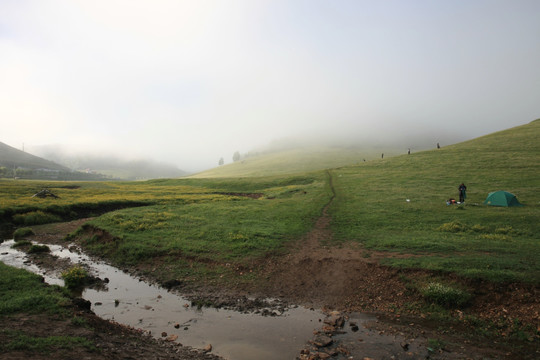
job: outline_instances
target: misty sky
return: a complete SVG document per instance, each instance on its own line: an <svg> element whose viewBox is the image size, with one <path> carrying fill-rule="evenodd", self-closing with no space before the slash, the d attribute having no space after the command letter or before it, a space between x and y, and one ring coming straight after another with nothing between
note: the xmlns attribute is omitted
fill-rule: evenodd
<svg viewBox="0 0 540 360"><path fill-rule="evenodd" d="M455 136L467 139L526 123L540 117L540 0L387 1L244 0L151 0L0 0L0 141L18 148L58 143L79 151L104 152L166 161L190 172L216 166L221 156L229 163L235 150L243 153L282 137L317 134L359 136L382 136L387 133L409 136L426 131L437 140Z"/></svg>

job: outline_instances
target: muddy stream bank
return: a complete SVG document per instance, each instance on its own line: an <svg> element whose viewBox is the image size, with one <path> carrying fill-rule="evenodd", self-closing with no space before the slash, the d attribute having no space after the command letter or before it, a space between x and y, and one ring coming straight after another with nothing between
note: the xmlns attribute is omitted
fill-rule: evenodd
<svg viewBox="0 0 540 360"><path fill-rule="evenodd" d="M270 360L304 358L323 358L327 355L337 359L359 358L351 356L361 347L362 358L385 359L428 358L431 352L423 341L408 340L398 335L386 335L371 331L362 325L376 318L365 314L326 314L319 310L282 304L276 299L258 300L259 308L250 312L192 306L191 302L180 295L144 281L100 261L95 261L74 247L68 248L58 245L49 245L51 253L43 256L53 256L58 262L67 261L72 264L80 264L90 271L91 275L103 280L104 286L84 289L81 296L91 303L91 310L103 319L109 320L148 332L153 336L195 348L206 349L217 355L233 360L255 359ZM12 248L13 239L0 244L0 261L12 266L22 268L41 275L48 284L64 285L59 270L41 267L39 257L29 257L26 253Z"/></svg>

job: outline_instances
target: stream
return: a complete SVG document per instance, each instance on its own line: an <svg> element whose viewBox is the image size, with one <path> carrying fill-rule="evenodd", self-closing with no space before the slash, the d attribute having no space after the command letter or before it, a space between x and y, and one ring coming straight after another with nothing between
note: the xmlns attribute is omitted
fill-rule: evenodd
<svg viewBox="0 0 540 360"><path fill-rule="evenodd" d="M167 337L193 348L204 348L210 344L213 353L230 360L272 360L295 359L314 336L314 331L321 329L326 315L321 311L291 305L281 311L269 309L276 316L265 316L254 313L243 313L231 310L192 307L190 301L161 287L147 283L103 262L95 261L79 251L72 251L59 245L48 245L53 256L69 259L73 264L81 264L90 270L91 275L109 280L106 288L98 290L87 288L82 292L82 297L91 302L93 312L104 319L110 320L148 332L156 338ZM362 324L375 318L365 314L354 314L349 320L359 325L353 332L347 330L335 337L343 343L358 344L360 336L367 352L372 351L399 359L403 352L394 336L382 336L364 328ZM24 269L43 276L48 284L64 285L59 273L44 270L28 259L26 253L13 248L14 240L8 240L0 244L0 260L8 265ZM269 304L278 300L266 299Z"/></svg>

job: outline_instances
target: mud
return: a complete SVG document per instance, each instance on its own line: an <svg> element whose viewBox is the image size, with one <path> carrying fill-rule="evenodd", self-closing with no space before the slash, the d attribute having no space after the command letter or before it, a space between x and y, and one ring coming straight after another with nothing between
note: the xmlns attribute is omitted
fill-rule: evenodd
<svg viewBox="0 0 540 360"><path fill-rule="evenodd" d="M80 296L89 302L90 310L101 318L114 321L139 330L160 339L164 338L172 342L179 342L190 347L203 349L211 346L213 353L232 359L244 360L253 359L279 360L285 358L294 358L300 348L309 340L323 315L320 311L311 310L296 306L288 306L275 299L257 299L239 298L235 310L198 306L189 300L158 286L146 283L118 269L101 262L94 261L74 246L68 249L59 245L48 244L51 252L28 256L23 252L11 248L13 241L7 241L0 245L0 260L9 265L23 268L42 275L48 283L62 285L61 272L75 264L82 266L93 276L93 284L83 290Z"/></svg>

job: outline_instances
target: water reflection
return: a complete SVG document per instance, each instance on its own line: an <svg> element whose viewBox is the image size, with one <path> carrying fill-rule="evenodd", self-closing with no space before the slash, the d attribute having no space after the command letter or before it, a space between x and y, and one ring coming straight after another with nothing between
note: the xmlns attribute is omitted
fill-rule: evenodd
<svg viewBox="0 0 540 360"><path fill-rule="evenodd" d="M91 270L92 275L109 279L107 290L85 289L81 295L92 303L92 309L98 316L150 332L157 337L164 335L175 338L182 344L198 348L211 344L214 353L230 359L266 359L271 360L294 359L307 341L312 338L314 329L320 326L319 320L325 316L321 312L309 310L301 307L290 308L281 316L271 317L212 308L193 309L188 300L157 286L146 283L102 262L95 262L86 255L72 251L57 245L49 245L52 255L68 259L75 264L83 264ZM27 260L25 253L12 248L13 240L0 244L0 260L9 265L25 269L44 276L47 283L63 285L63 281L57 273L45 271Z"/></svg>

